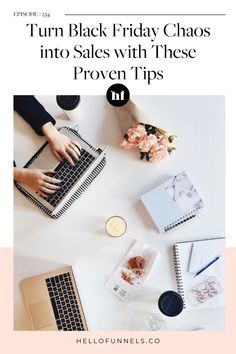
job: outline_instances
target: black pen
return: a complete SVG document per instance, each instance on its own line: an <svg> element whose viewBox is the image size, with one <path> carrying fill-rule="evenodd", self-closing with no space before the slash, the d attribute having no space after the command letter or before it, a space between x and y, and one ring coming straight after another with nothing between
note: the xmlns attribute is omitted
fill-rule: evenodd
<svg viewBox="0 0 236 354"><path fill-rule="evenodd" d="M198 276L200 274L209 267L217 261L220 257L221 256L218 256L216 257L204 267L195 274L194 277Z"/></svg>

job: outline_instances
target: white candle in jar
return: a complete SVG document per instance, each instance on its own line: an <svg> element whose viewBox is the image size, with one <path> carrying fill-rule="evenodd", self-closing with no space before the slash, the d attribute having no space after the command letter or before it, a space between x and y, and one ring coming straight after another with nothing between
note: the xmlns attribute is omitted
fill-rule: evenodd
<svg viewBox="0 0 236 354"><path fill-rule="evenodd" d="M108 234L113 237L118 237L123 235L126 231L127 230L127 226L126 222L122 217L118 216L111 216L106 222L105 227Z"/></svg>

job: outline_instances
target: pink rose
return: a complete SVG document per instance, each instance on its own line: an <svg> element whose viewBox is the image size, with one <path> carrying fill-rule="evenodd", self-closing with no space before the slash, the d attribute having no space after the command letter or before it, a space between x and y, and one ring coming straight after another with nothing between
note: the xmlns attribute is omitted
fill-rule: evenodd
<svg viewBox="0 0 236 354"><path fill-rule="evenodd" d="M135 146L138 146L139 142L147 135L145 128L143 125L138 125L138 126L134 128L130 128L127 133L128 137L128 141L135 144Z"/></svg>
<svg viewBox="0 0 236 354"><path fill-rule="evenodd" d="M169 156L168 150L166 146L164 145L157 145L152 147L149 153L149 161L152 162L158 162L165 158Z"/></svg>
<svg viewBox="0 0 236 354"><path fill-rule="evenodd" d="M138 146L142 153L143 152L149 152L149 151L153 146L157 144L157 139L156 135L152 134L144 136L143 140L141 140Z"/></svg>
<svg viewBox="0 0 236 354"><path fill-rule="evenodd" d="M135 143L130 142L125 139L119 144L122 148L126 149L130 149L137 146L137 144Z"/></svg>
<svg viewBox="0 0 236 354"><path fill-rule="evenodd" d="M167 135L161 135L160 137L159 135L158 142L159 144L169 146L169 142L168 137Z"/></svg>

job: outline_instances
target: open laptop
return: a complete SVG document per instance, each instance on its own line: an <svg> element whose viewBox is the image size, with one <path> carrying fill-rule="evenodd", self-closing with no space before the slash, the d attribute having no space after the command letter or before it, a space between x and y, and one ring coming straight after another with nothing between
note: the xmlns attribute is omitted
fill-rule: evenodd
<svg viewBox="0 0 236 354"><path fill-rule="evenodd" d="M95 148L78 134L75 130L67 127L62 128L60 128L60 132L79 143L82 147L80 159L75 161L75 166L71 166L65 159L61 162L58 161L51 151L48 143L43 145L24 167L34 169L48 169L56 171L54 172L53 177L64 181L60 184L61 188L53 194L46 197L42 197L26 185L17 182L16 185L19 190L29 199L40 208L46 212L51 217L56 218L63 214L63 213L83 192L91 183L96 176L98 175L105 165L106 161L105 157L106 153L106 148L103 150Z"/></svg>
<svg viewBox="0 0 236 354"><path fill-rule="evenodd" d="M23 279L20 283L20 287L22 292L25 304L31 323L33 330L38 330L47 331L51 330L72 331L86 331L88 328L83 309L72 268L70 265L56 270L31 277Z"/></svg>

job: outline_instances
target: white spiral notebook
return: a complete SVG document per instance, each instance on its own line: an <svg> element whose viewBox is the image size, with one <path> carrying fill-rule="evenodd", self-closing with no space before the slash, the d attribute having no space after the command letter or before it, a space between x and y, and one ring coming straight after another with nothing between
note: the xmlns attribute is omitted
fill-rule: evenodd
<svg viewBox="0 0 236 354"><path fill-rule="evenodd" d="M218 237L220 238L215 238L191 241L185 241L176 243L173 247L173 251L174 263L178 293L181 295L184 301L184 308L190 309L216 308L225 306L225 237ZM206 269L196 276L197 273L204 268ZM219 257L217 261L213 262L211 261ZM205 266L212 263L209 267Z"/></svg>
<svg viewBox="0 0 236 354"><path fill-rule="evenodd" d="M145 194L141 198L142 202L151 216L159 232L166 232L185 222L190 219L195 217L203 206L203 202L195 188L185 172L183 171Z"/></svg>

